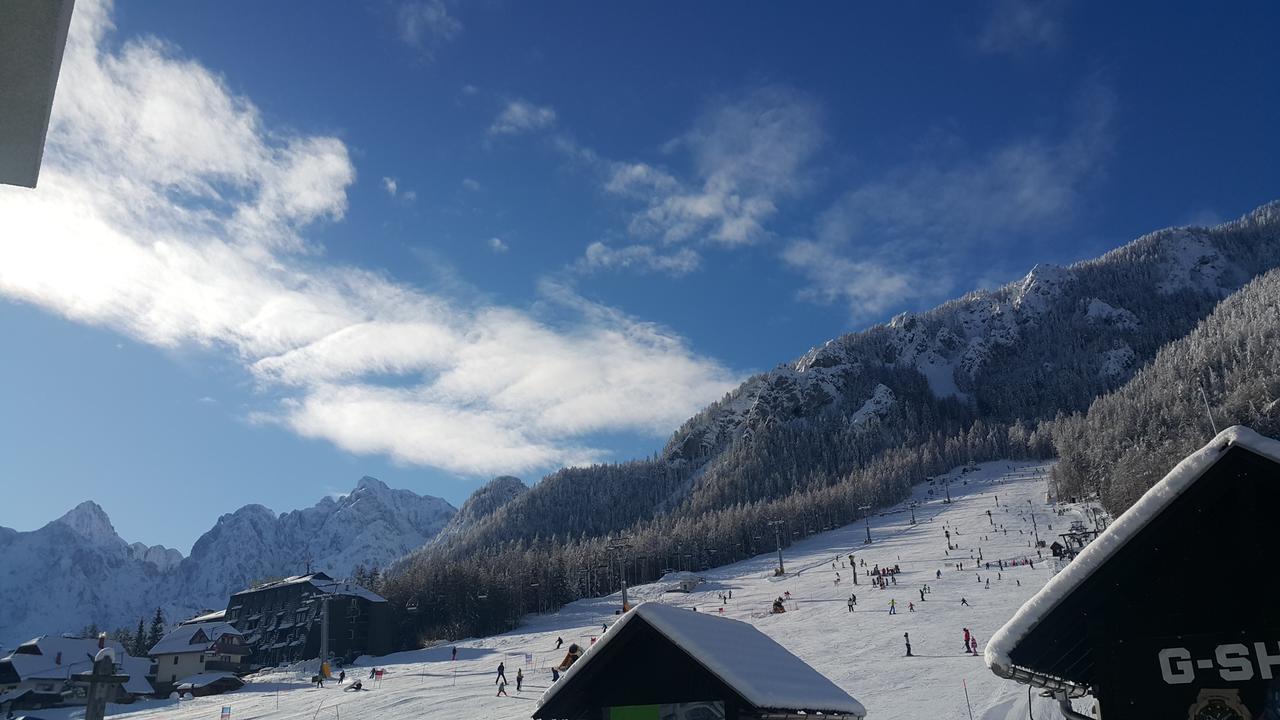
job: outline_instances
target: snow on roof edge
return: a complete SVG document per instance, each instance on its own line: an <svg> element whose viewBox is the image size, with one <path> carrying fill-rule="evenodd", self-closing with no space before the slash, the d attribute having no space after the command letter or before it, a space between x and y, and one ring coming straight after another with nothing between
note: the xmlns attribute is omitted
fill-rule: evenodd
<svg viewBox="0 0 1280 720"><path fill-rule="evenodd" d="M866 709L859 701L752 624L707 613L697 614L692 611L651 601L639 604L608 629L562 676L545 691L538 702L538 708L550 701L567 680L630 622L637 616L641 616L655 629L681 648L708 671L756 706L765 709L813 710L821 713L865 717ZM698 640L690 636L669 617L662 617L667 612L689 613L702 620L743 626L794 660L797 664L828 686L821 689L829 694L825 700L817 700L820 706L828 703L831 707L820 707L797 697L771 698L753 683L749 677L717 663L711 658L699 658ZM833 698L831 690L844 697Z"/></svg>
<svg viewBox="0 0 1280 720"><path fill-rule="evenodd" d="M1207 444L1181 461L1087 546L1060 572L1018 610L990 639L984 652L984 663L998 676L1013 679L1016 673L1010 656L1012 651L1041 621L1094 572L1125 545L1162 510L1170 504L1221 458L1230 447L1238 446L1280 463L1280 441L1263 436L1249 428L1237 425L1223 430Z"/></svg>

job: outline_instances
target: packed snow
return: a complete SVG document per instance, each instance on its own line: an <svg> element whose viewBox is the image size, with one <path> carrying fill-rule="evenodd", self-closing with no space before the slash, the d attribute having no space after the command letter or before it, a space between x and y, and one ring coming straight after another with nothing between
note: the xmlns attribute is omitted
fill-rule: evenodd
<svg viewBox="0 0 1280 720"><path fill-rule="evenodd" d="M986 640L1051 578L1047 551L1042 562L1032 546L1032 511L1044 540L1053 538L1074 520L1087 520L1083 507L1046 504L1046 465L1001 460L958 470L915 488L915 526L906 502L870 518L871 545L864 545L866 526L861 522L804 539L783 550L787 576L774 578L775 553L696 573L705 580L689 593L670 593L671 581L630 587L631 602L659 602L748 622L862 703L871 719L969 719L969 702L974 720L1025 719L1031 699L1036 719L1061 719L1055 703L993 674L981 660ZM314 662L252 675L243 689L232 693L188 700L152 700L109 708L113 716L135 720L204 720L230 705L233 718L288 720L351 717L408 720L428 715L491 720L528 719L566 651L556 649L557 638L589 648L618 617L620 595L576 601L551 614L527 616L520 628L505 634L357 661L347 672L346 682L311 686ZM896 565L902 570L884 591L873 588L867 570ZM495 669L505 661L509 697L496 697ZM39 713L46 718L79 718L84 710L66 708ZM965 627L977 638L978 655L961 651ZM787 613L770 614L771 603L783 596ZM517 668L524 672L524 686L517 692L514 683ZM903 633L909 633L913 656L906 657ZM386 670L381 681L369 677L374 666ZM945 478L953 503L943 503ZM350 691L354 679L363 681L363 690ZM945 532L951 531L954 549L948 550ZM857 606L848 608L849 594L857 594ZM860 567L848 567L851 552ZM889 615L891 599L898 612Z"/></svg>

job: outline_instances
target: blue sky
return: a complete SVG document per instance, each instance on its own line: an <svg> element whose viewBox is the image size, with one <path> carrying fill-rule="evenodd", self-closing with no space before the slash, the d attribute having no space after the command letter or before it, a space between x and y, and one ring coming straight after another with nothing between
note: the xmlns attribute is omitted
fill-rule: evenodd
<svg viewBox="0 0 1280 720"><path fill-rule="evenodd" d="M649 4L417 0L307 3L150 3L78 1L38 190L0 187L0 327L4 327L0 525L32 530L89 497L104 506L125 538L187 549L221 514L253 501L283 512L350 489L362 474L458 503L489 476L514 473L529 482L564 464L627 459L654 453L682 420L742 380L838 335L1023 275L1034 263L1086 259L1160 226L1228 220L1280 195L1277 10L1274 4L998 2L842 4L689 3Z"/></svg>

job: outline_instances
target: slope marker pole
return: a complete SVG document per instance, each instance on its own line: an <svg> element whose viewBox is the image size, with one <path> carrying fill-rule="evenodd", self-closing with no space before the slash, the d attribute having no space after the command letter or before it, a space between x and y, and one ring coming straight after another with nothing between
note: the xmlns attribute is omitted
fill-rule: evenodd
<svg viewBox="0 0 1280 720"><path fill-rule="evenodd" d="M962 677L962 684L964 688L964 692L969 716L970 720L973 720L973 716L972 709L969 698L969 695L967 691L967 683Z"/></svg>

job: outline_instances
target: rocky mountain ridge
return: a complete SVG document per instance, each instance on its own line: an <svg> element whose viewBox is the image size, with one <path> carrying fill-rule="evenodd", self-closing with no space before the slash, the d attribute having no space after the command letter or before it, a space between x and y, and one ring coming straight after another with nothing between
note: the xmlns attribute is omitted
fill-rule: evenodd
<svg viewBox="0 0 1280 720"><path fill-rule="evenodd" d="M390 488L376 478L364 477L349 494L336 498L326 497L312 507L278 514L262 505L247 505L222 517L196 541L189 558L170 548L127 542L118 535L104 509L88 500L41 528L27 533L0 527L0 643L9 646L43 633L75 631L93 622L104 628L131 626L161 605L172 619L224 605L229 594L261 579L301 573L310 568L344 578L359 565L383 567L435 538L458 511L442 499Z"/></svg>

